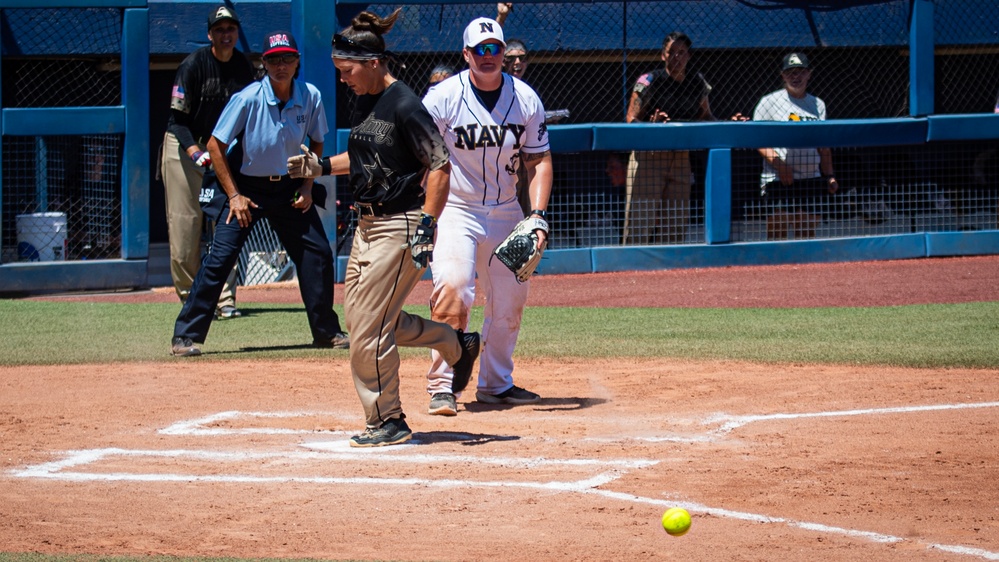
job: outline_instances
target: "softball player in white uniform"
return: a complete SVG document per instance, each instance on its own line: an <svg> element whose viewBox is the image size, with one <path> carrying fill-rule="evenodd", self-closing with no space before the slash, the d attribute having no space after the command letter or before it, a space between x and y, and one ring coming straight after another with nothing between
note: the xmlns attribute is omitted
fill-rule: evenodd
<svg viewBox="0 0 999 562"><path fill-rule="evenodd" d="M463 55L470 68L433 86L423 100L444 138L451 155L450 195L438 222L438 234L432 264L434 288L431 300L432 318L463 330L468 328L469 312L475 298L476 273L485 297L482 349L476 397L481 403L524 404L540 401L539 395L513 385L513 355L528 294L529 283L520 284L501 262L490 259L493 250L525 216L517 198L517 169L527 165L533 215L544 217L552 185L552 167L543 105L534 90L525 83L502 72L504 42L502 29L496 21L481 17L471 22L465 30ZM452 392L452 372L439 353L433 351L428 386L429 394Z"/></svg>

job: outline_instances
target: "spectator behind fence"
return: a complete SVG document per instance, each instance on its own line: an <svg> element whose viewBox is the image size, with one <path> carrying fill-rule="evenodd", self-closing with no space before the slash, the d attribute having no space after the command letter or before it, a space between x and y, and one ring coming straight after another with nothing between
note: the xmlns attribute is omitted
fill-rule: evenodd
<svg viewBox="0 0 999 562"><path fill-rule="evenodd" d="M506 20L509 15L513 10L513 2L501 2L497 4L497 14L495 20L497 22L502 26L504 25Z"/></svg>
<svg viewBox="0 0 999 562"><path fill-rule="evenodd" d="M507 41L503 59L503 70L518 79L525 80L525 76L529 63L529 54L525 43L519 39L512 38ZM570 113L568 109L546 110L545 117L547 124L555 124L569 117ZM497 21L502 25L513 8L513 2L497 3Z"/></svg>
<svg viewBox="0 0 999 562"><path fill-rule="evenodd" d="M762 148L758 149L764 160L761 178L761 195L768 209L767 226L768 239L786 239L792 227L796 238L814 238L828 194L835 194L839 188L833 169L831 150L827 148ZM826 107L823 101L806 91L811 74L809 62L803 53L791 53L784 57L780 73L785 87L761 98L754 111L753 121L780 121L795 122L822 121L826 119Z"/></svg>
<svg viewBox="0 0 999 562"><path fill-rule="evenodd" d="M623 229L623 211L625 194L627 187L627 156L612 152L608 154L605 171L609 184L606 197L610 207L609 214L614 230L618 235L614 240L620 240Z"/></svg>
<svg viewBox="0 0 999 562"><path fill-rule="evenodd" d="M503 59L504 70L509 74L515 77L523 80L529 63L528 58L528 52L525 43L518 39L511 39L508 43Z"/></svg>
<svg viewBox="0 0 999 562"><path fill-rule="evenodd" d="M248 60L235 46L239 35L240 23L235 13L225 6L221 5L214 8L208 16L208 37L212 44L197 49L184 59L176 73L171 94L170 113L161 153L160 170L164 188L170 250L170 271L176 292L182 303L186 302L201 261L201 244L204 216L199 199L204 173L213 164L206 145L219 116L231 96L253 80L253 70ZM216 312L218 319L235 318L241 314L236 307L236 268L233 267L224 283Z"/></svg>
<svg viewBox="0 0 999 562"><path fill-rule="evenodd" d="M693 180L688 150L678 151L633 151L629 159L623 244L640 244L680 243L684 240L689 220L689 201ZM637 79L631 95L626 117L627 123L714 120L707 97L712 89L700 72L689 74L687 69L692 41L683 32L673 32L664 39L660 57L665 67L642 75ZM733 120L741 119L741 115L735 115Z"/></svg>
<svg viewBox="0 0 999 562"><path fill-rule="evenodd" d="M308 138L315 153L322 154L324 136L328 133L326 117L319 90L311 84L297 79L300 57L294 37L286 31L275 31L264 37L262 58L267 75L234 95L224 109L207 145L214 163L218 184L219 211L214 242L195 278L190 295L175 323L171 352L175 356L201 355L199 346L207 337L225 277L235 264L254 224L265 217L295 266L314 347L349 348L349 337L341 330L338 316L333 309L333 253L320 217L313 203L324 205L325 189L320 186L314 189L312 178L292 178L286 174L288 158L297 154Z"/></svg>
<svg viewBox="0 0 999 562"><path fill-rule="evenodd" d="M522 40L511 38L506 43L503 58L503 71L518 79L523 80L528 66L528 51L526 45ZM518 170L518 181L517 185L518 199L526 217L532 209L528 188L530 181L526 167L522 165ZM513 2L497 3L497 12L496 21L502 26L513 9ZM569 111L565 109L545 111L545 124L554 124L569 116Z"/></svg>
<svg viewBox="0 0 999 562"><path fill-rule="evenodd" d="M573 156L565 154L560 160L568 170L578 170L580 174L564 173L555 175L559 183L553 188L553 197L557 211L552 222L563 226L549 244L549 248L555 247L594 246L618 245L621 241L624 210L624 200L627 177L627 153L587 152Z"/></svg>
<svg viewBox="0 0 999 562"><path fill-rule="evenodd" d="M454 69L448 65L444 64L438 64L431 70L427 85L432 86L454 75L455 73Z"/></svg>

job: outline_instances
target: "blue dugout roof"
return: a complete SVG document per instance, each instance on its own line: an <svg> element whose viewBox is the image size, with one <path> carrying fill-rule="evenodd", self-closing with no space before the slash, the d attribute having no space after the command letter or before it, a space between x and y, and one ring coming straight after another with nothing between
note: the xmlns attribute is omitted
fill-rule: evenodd
<svg viewBox="0 0 999 562"><path fill-rule="evenodd" d="M798 46L907 46L910 3L906 0L875 1L869 0L817 1L795 0L724 0L610 3L604 2L551 2L544 5L523 0L517 4L517 17L508 22L508 36L531 37L532 50L656 49L665 34L679 28L692 37L698 49L724 49ZM62 17L59 34L52 34L46 18L12 19L9 9L63 10L67 8L35 8L28 0L0 0L4 10L3 56L115 54L118 45L94 44L83 36L91 30L96 17L114 23L119 16L116 9L88 8L87 18ZM453 0L411 0L408 4L338 4L338 12L369 8L383 12L404 5L407 24L393 31L392 41L400 52L441 52L461 47L449 44L460 31L449 28L442 32L441 4L469 19L495 9L492 3L463 5ZM206 43L206 15L215 1L148 0L151 56L185 54ZM956 2L940 2L935 5L937 19L961 24L936 26L936 45L993 45L999 42L999 33L994 18L966 16L994 12L993 0L963 0ZM244 24L241 50L259 53L261 36L272 28L290 25L291 1L248 0L232 2ZM758 29L760 20L774 22L775 28L762 34ZM630 24L624 29L607 24L625 18ZM143 5L135 0L119 0L121 6ZM90 2L63 0L64 5L84 5ZM333 18L333 1L327 16Z"/></svg>

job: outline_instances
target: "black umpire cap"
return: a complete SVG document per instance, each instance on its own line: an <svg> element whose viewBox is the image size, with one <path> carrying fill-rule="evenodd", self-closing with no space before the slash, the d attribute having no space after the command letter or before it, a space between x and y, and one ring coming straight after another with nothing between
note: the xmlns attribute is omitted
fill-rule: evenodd
<svg viewBox="0 0 999 562"><path fill-rule="evenodd" d="M784 57L782 64L782 71L784 71L795 68L810 68L809 60L804 53L791 53Z"/></svg>
<svg viewBox="0 0 999 562"><path fill-rule="evenodd" d="M212 10L208 17L208 28L209 30L217 23L224 20L230 20L238 26L241 25L236 15L230 8L224 5L219 5Z"/></svg>

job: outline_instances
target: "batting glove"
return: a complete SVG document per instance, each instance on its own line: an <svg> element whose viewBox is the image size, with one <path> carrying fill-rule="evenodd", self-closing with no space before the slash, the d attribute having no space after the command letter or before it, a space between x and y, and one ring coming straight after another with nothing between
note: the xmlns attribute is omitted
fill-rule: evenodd
<svg viewBox="0 0 999 562"><path fill-rule="evenodd" d="M412 257L415 266L419 269L428 268L433 259L434 241L436 229L436 222L435 218L427 214L423 214L414 234L408 244Z"/></svg>
<svg viewBox="0 0 999 562"><path fill-rule="evenodd" d="M288 158L287 163L287 168L289 175L293 178L314 178L323 175L323 168L319 157L307 147L304 144L300 146L303 154Z"/></svg>
<svg viewBox="0 0 999 562"><path fill-rule="evenodd" d="M198 150L191 157L196 164L201 167L206 167L211 166L212 163L210 153L206 151L202 151Z"/></svg>

